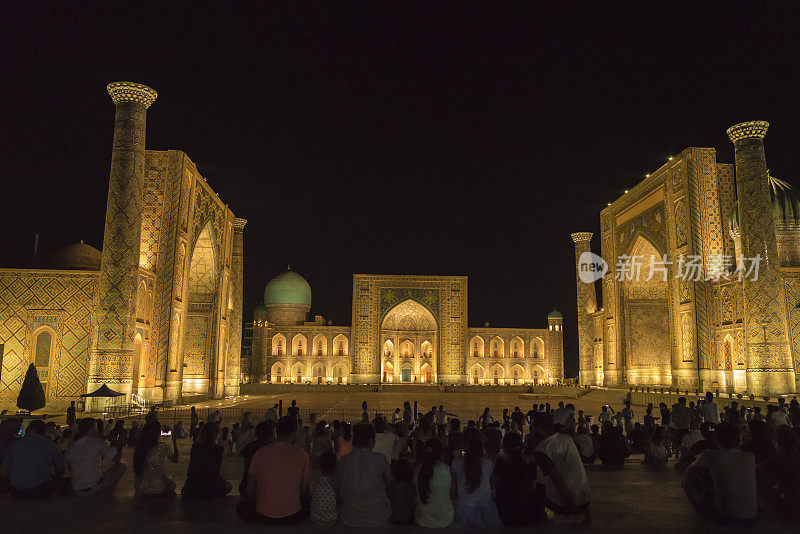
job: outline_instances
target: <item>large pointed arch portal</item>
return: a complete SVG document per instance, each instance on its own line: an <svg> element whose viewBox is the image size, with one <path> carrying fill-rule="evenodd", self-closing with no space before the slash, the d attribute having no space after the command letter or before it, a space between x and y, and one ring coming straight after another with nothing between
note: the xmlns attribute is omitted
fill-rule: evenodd
<svg viewBox="0 0 800 534"><path fill-rule="evenodd" d="M432 313L424 306L414 299L407 299L389 310L381 324L381 347L399 347L400 350L384 351L381 357L381 381L385 383L389 382L402 383L435 383L437 371L437 342L438 324Z"/></svg>

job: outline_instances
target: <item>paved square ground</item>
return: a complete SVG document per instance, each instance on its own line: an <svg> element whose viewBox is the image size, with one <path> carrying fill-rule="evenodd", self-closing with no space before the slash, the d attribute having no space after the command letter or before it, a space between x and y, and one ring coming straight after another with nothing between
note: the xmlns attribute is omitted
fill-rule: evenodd
<svg viewBox="0 0 800 534"><path fill-rule="evenodd" d="M88 533L220 533L229 531L244 532L323 532L344 531L344 527L318 527L308 524L285 527L268 527L243 523L234 513L243 461L237 454L231 454L225 466L225 476L235 488L226 499L202 502L183 502L180 497L161 502L135 500L133 496L132 449L127 448L124 455L128 468L113 499L67 496L40 502L17 501L8 496L0 496L0 534L29 532ZM720 532L798 532L798 528L765 520L753 529L729 529L704 522L696 515L686 499L677 476L672 469L661 472L647 471L640 466L641 456L633 455L621 472L594 470L588 472L591 491L592 525L582 525L578 518L557 518L533 529L538 532L605 532L622 533L701 532L705 534ZM295 398L303 410L313 411L322 417L344 409L360 413L360 403L366 399L372 411L391 412L405 400L416 401L427 410L433 405L443 404L446 410L459 415L478 412L488 405L497 416L503 407L528 409L535 399L527 395L491 392L443 394L433 390L429 392L335 393L297 393L244 397L198 404L202 411L222 406L228 414L238 413L239 409L259 413L281 399L285 407ZM618 409L622 406L623 392L595 391L578 399L561 398L594 415L607 402ZM180 460L178 464L168 464L170 475L180 491L186 476L190 440L179 440ZM382 530L397 531L426 530L417 527L397 526ZM232 415L222 423L229 425L234 422ZM558 403L559 397L550 397L549 402ZM503 529L510 531L531 531L531 529ZM544 397L536 397L536 403L545 402Z"/></svg>

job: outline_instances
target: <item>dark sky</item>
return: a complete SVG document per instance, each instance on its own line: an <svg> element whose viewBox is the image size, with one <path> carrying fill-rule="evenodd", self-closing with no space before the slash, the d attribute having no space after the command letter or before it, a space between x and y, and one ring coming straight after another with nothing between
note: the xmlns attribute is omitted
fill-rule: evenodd
<svg viewBox="0 0 800 534"><path fill-rule="evenodd" d="M0 219L0 265L28 265L35 233L39 231L44 251L81 240L101 247L114 111L104 86L110 81L127 80L150 84L160 95L148 114L147 148L184 150L236 215L248 219L245 242L245 314L252 313L266 282L289 264L312 284L313 310L338 324L350 324L352 273L448 274L469 276L470 325L545 327L545 314L555 306L565 314L567 374L576 373L576 342L573 231L598 231L600 209L685 146L716 147L719 161L734 161L725 128L740 121L762 119L772 123L766 142L768 164L775 176L800 184L798 60L799 14L793 3L771 4L665 4L669 10L645 9L613 3L494 3L469 8L461 3L400 4L327 2L316 4L253 4L213 11L185 3L147 8L148 4L90 3L91 8L67 9L61 3L34 9L22 3L4 3L0 20L0 169L5 193Z"/></svg>

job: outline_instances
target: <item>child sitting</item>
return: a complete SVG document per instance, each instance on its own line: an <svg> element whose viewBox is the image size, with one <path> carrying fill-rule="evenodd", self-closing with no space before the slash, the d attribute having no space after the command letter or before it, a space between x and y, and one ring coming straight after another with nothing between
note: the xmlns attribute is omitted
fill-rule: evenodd
<svg viewBox="0 0 800 534"><path fill-rule="evenodd" d="M333 451L329 450L322 453L319 459L319 463L321 474L312 491L310 510L310 515L311 521L318 525L325 526L331 526L336 524L338 516L337 507L337 496L334 486L333 475L335 471L337 462L336 454Z"/></svg>

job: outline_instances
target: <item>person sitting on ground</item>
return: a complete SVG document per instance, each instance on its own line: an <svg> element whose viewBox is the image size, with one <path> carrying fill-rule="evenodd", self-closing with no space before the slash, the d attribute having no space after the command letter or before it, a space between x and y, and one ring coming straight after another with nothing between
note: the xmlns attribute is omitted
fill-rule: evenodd
<svg viewBox="0 0 800 534"><path fill-rule="evenodd" d="M157 421L158 417L157 413L157 409L155 405L153 405L148 412L145 417L145 424L153 421ZM98 435L102 435L102 429L98 424Z"/></svg>
<svg viewBox="0 0 800 534"><path fill-rule="evenodd" d="M0 420L0 463L1 463L12 446L20 437L21 421L20 419L11 417L11 418Z"/></svg>
<svg viewBox="0 0 800 534"><path fill-rule="evenodd" d="M400 421L395 426L395 431L397 438L394 443L390 464L400 459L400 458L408 455L408 446L409 434L406 425Z"/></svg>
<svg viewBox="0 0 800 534"><path fill-rule="evenodd" d="M590 426L590 431L589 435L592 440L593 447L596 449L601 439L600 428L598 424L594 424Z"/></svg>
<svg viewBox="0 0 800 534"><path fill-rule="evenodd" d="M64 455L69 466L71 475L71 485L74 492L80 495L112 495L119 481L126 469L126 464L121 461L122 449L124 444L122 440L116 440L116 447L111 446L97 436L95 419L89 418L78 420L78 435ZM104 473L101 466L101 460L111 460L112 464Z"/></svg>
<svg viewBox="0 0 800 534"><path fill-rule="evenodd" d="M775 443L777 447L777 454L757 466L757 481L760 494L768 504L771 512L778 516L788 520L797 525L800 521L800 458L800 437L797 432L787 426L783 425L776 430Z"/></svg>
<svg viewBox="0 0 800 534"><path fill-rule="evenodd" d="M462 439L462 435L460 427L460 420L456 418L451 418L448 423L448 432L443 438L443 456L442 461L448 466L452 464L453 459L461 454Z"/></svg>
<svg viewBox="0 0 800 534"><path fill-rule="evenodd" d="M775 450L773 441L770 435L770 429L766 422L753 420L748 425L749 435L742 445L741 450L752 452L754 454L757 464L762 462L768 459L775 454Z"/></svg>
<svg viewBox="0 0 800 534"><path fill-rule="evenodd" d="M495 501L500 518L504 526L511 527L533 525L545 518L544 509L540 501L533 491L536 479L536 463L529 463L522 457L523 443L521 435L515 432L510 432L503 437L503 446L504 456L497 459L491 480L491 484L495 491Z"/></svg>
<svg viewBox="0 0 800 534"><path fill-rule="evenodd" d="M585 470L577 449L568 435L556 432L551 416L546 413L538 413L534 419L534 427L537 434L541 439L536 451L536 463L544 478L536 480L540 487L539 494L546 507L556 513L571 515L583 514L585 523L590 522L589 504L590 500L589 488Z"/></svg>
<svg viewBox="0 0 800 534"><path fill-rule="evenodd" d="M250 464L255 453L262 447L274 441L272 436L274 429L274 425L271 419L258 423L255 428L255 440L250 441L240 452L243 459L244 466L242 478L239 487L240 495L246 495Z"/></svg>
<svg viewBox="0 0 800 534"><path fill-rule="evenodd" d="M182 439L187 437L187 433L184 427L183 426L182 421L178 421L175 426L174 426L172 431L174 435L175 435L177 439Z"/></svg>
<svg viewBox="0 0 800 534"><path fill-rule="evenodd" d="M58 446L51 441L45 436L46 424L40 419L34 419L28 425L24 438L14 441L0 464L0 479L6 479L13 497L27 499L41 499L64 493L67 489L69 481L60 477L64 470L63 458Z"/></svg>
<svg viewBox="0 0 800 534"><path fill-rule="evenodd" d="M333 447L331 439L331 432L325 420L320 420L315 426L311 441L310 455L312 466L318 466L322 454L329 451L333 452Z"/></svg>
<svg viewBox="0 0 800 534"><path fill-rule="evenodd" d="M338 518L337 501L337 495L333 477L336 469L337 461L335 453L330 448L321 453L319 459L320 476L317 480L312 491L310 509L310 520L317 525L324 526L331 526L336 524Z"/></svg>
<svg viewBox="0 0 800 534"><path fill-rule="evenodd" d="M652 430L648 433L642 425L641 423L635 422L633 428L628 434L628 439L632 452L642 453L645 452L645 448L650 435L652 434Z"/></svg>
<svg viewBox="0 0 800 534"><path fill-rule="evenodd" d="M426 444L421 461L416 470L413 481L416 492L416 499L415 520L417 525L429 528L442 528L450 526L454 518L454 510L451 498L452 479L450 469L442 460L443 448L439 440L433 439Z"/></svg>
<svg viewBox="0 0 800 534"><path fill-rule="evenodd" d="M124 420L118 419L115 423L113 427L110 431L108 436L108 440L111 446L115 448L123 446L126 440L127 436L127 432L124 427ZM96 429L95 432L96 435Z"/></svg>
<svg viewBox="0 0 800 534"><path fill-rule="evenodd" d="M176 442L176 437L172 434L172 451L170 452L166 444L161 441L161 426L157 419L147 422L142 428L133 455L133 467L136 480L135 487L135 497L170 497L175 495L175 484L166 473L164 463L167 459L173 463L178 463L179 455Z"/></svg>
<svg viewBox="0 0 800 534"><path fill-rule="evenodd" d="M417 462L421 459L422 454L422 450L427 442L434 437L432 424L430 419L426 417L422 417L419 421L417 429L413 432L412 439L412 450L414 461Z"/></svg>
<svg viewBox="0 0 800 534"><path fill-rule="evenodd" d="M685 473L686 470L702 452L710 448L719 448L716 443L715 432L716 424L709 422L703 422L700 426L700 432L703 438L696 442L690 447L682 453L675 467L676 473Z"/></svg>
<svg viewBox="0 0 800 534"><path fill-rule="evenodd" d="M126 439L126 446L131 447L136 445L140 431L139 424L136 420L131 423L131 427L128 431Z"/></svg>
<svg viewBox="0 0 800 534"><path fill-rule="evenodd" d="M486 429L485 436L485 455L491 460L493 465L499 456L501 451L502 446L503 434L500 429L499 422L495 422Z"/></svg>
<svg viewBox="0 0 800 534"><path fill-rule="evenodd" d="M707 391L705 395L705 400L699 408L699 411L704 421L705 421L717 424L720 422L719 417L719 410L717 405L714 401L714 395L711 391Z"/></svg>
<svg viewBox="0 0 800 534"><path fill-rule="evenodd" d="M342 459L341 458L345 455L353 451L353 447L352 438L353 440L352 425L344 421L341 425L342 431L336 442L337 461Z"/></svg>
<svg viewBox="0 0 800 534"><path fill-rule="evenodd" d="M498 528L502 525L496 505L492 497L490 479L493 468L492 461L484 455L482 440L479 430L473 428L469 428L463 433L465 456L454 459L451 469L452 475L455 479L456 490L455 513L454 525L464 527L472 527L488 529Z"/></svg>
<svg viewBox="0 0 800 534"><path fill-rule="evenodd" d="M407 458L401 458L394 465L392 469L392 478L387 489L387 493L391 506L391 511L390 522L394 524L410 524L414 522L415 516L415 505L416 491L413 482L414 469ZM428 443L434 440L429 440L426 444L423 453L429 448Z"/></svg>
<svg viewBox="0 0 800 534"><path fill-rule="evenodd" d="M668 459L665 445L666 437L663 427L657 427L652 433L645 447L644 451L645 455L642 464L647 467L653 469L662 470L666 468Z"/></svg>
<svg viewBox="0 0 800 534"><path fill-rule="evenodd" d="M701 440L704 439L701 431L700 430L700 425L697 421L693 419L690 423L689 430L684 436L681 445L681 455L685 453L696 443Z"/></svg>
<svg viewBox="0 0 800 534"><path fill-rule="evenodd" d="M397 436L394 432L388 425L386 421L383 417L378 417L372 422L375 430L375 444L373 448L373 452L378 452L382 454L391 462L395 443Z"/></svg>
<svg viewBox="0 0 800 534"><path fill-rule="evenodd" d="M596 458L594 450L594 445L591 437L589 436L587 427L578 427L576 434L572 437L575 444L581 457L582 462L586 465L592 465Z"/></svg>
<svg viewBox="0 0 800 534"><path fill-rule="evenodd" d="M603 430L598 444L595 448L595 453L602 463L604 468L609 469L622 469L624 465L625 459L630 454L624 439L618 429L610 422L603 423Z"/></svg>
<svg viewBox="0 0 800 534"><path fill-rule="evenodd" d="M226 454L231 452L233 449L233 442L231 434L227 426L221 428L218 433L217 444L222 447Z"/></svg>
<svg viewBox="0 0 800 534"><path fill-rule="evenodd" d="M767 410L767 417L766 419L772 432L775 432L777 428L784 425L791 427L791 421L787 412L774 405L768 405Z"/></svg>
<svg viewBox="0 0 800 534"><path fill-rule="evenodd" d="M371 450L374 443L374 428L370 425L360 424L355 426L352 439L353 451L340 458L335 476L340 500L340 514L343 524L353 527L378 527L387 525L391 515L391 505L387 495L386 489L391 477L389 463L384 455Z"/></svg>
<svg viewBox="0 0 800 534"><path fill-rule="evenodd" d="M688 468L683 482L683 486L690 501L700 515L725 525L754 525L757 521L758 506L756 490L756 477L755 458L751 452L739 450L740 435L738 429L730 423L723 423L715 427L716 440L720 449L708 449L700 454L693 464Z"/></svg>
<svg viewBox="0 0 800 534"><path fill-rule="evenodd" d="M276 425L276 441L261 448L255 453L250 464L247 483L246 498L242 499L237 507L237 512L241 518L247 521L275 524L291 524L305 520L308 516L308 510L303 506L309 498L310 468L310 460L306 451L294 444L297 433L297 419L290 416L280 417Z"/></svg>
<svg viewBox="0 0 800 534"><path fill-rule="evenodd" d="M232 487L221 475L225 462L225 448L217 443L220 433L216 422L208 422L203 427L191 449L186 481L181 492L181 497L186 499L197 500L214 499L223 497L231 491Z"/></svg>

